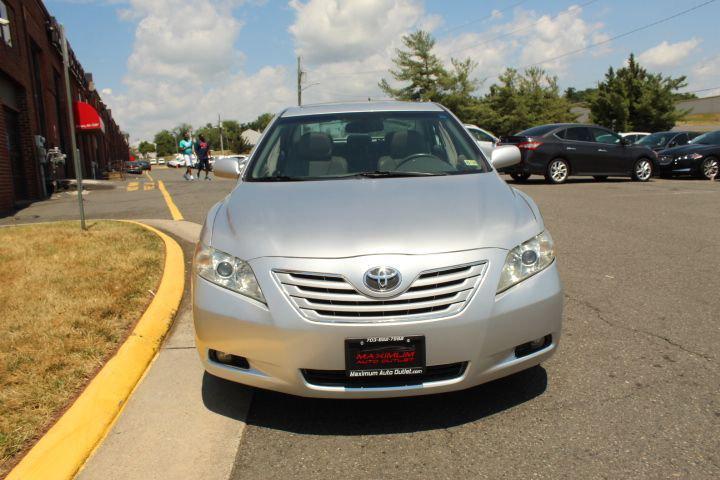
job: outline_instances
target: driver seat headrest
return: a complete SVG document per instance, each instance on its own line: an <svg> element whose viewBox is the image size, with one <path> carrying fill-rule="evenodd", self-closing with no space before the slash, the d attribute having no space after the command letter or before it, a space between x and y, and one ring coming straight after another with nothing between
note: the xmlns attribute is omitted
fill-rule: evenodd
<svg viewBox="0 0 720 480"><path fill-rule="evenodd" d="M414 130L402 131L394 132L390 140L390 154L392 158L404 158L412 154L426 152L426 147L423 136L418 132Z"/></svg>
<svg viewBox="0 0 720 480"><path fill-rule="evenodd" d="M330 161L332 154L332 140L329 134L321 132L310 132L303 135L298 142L298 154L301 159L308 161Z"/></svg>

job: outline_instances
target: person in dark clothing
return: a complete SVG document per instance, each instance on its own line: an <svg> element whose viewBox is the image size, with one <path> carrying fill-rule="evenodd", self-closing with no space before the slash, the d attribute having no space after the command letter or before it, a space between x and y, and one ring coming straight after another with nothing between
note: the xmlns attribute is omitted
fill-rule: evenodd
<svg viewBox="0 0 720 480"><path fill-rule="evenodd" d="M197 142L195 144L195 152L197 156L198 162L198 170L197 174L198 180L200 177L200 172L204 170L205 172L205 179L210 180L209 174L210 168L210 164L209 160L211 152L209 143L208 143L203 135L199 135Z"/></svg>

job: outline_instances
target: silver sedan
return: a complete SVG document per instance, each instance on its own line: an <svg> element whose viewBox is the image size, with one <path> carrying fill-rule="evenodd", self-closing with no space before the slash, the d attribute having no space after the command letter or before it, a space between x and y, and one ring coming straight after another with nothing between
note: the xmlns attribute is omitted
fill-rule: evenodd
<svg viewBox="0 0 720 480"><path fill-rule="evenodd" d="M235 159L217 159L215 175L238 178L237 187L207 215L193 263L193 309L198 353L208 373L244 384L308 397L361 398L419 395L464 389L538 365L554 354L560 340L563 296L552 239L533 200L507 185L493 170L519 162L519 151L513 146L495 148L490 162L481 152L476 142L451 112L433 103L370 102L290 108L277 115L244 166Z"/></svg>

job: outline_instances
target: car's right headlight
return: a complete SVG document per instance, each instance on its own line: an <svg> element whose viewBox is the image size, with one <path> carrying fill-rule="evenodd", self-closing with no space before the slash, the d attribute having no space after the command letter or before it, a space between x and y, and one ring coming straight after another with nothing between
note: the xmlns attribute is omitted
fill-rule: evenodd
<svg viewBox="0 0 720 480"><path fill-rule="evenodd" d="M508 254L505 261L497 289L497 293L500 293L543 270L549 266L555 259L553 240L549 232L545 231L512 249Z"/></svg>
<svg viewBox="0 0 720 480"><path fill-rule="evenodd" d="M265 304L266 301L255 276L249 264L243 260L198 242L194 258L194 270L201 277L215 284L246 296Z"/></svg>

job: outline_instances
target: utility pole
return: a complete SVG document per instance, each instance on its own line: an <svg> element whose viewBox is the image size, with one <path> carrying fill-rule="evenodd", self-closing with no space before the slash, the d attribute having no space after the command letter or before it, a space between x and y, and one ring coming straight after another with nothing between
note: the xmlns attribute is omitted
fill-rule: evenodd
<svg viewBox="0 0 720 480"><path fill-rule="evenodd" d="M222 129L222 125L220 117L220 114L218 114L218 124L220 139L220 149L222 153L224 150L223 136Z"/></svg>
<svg viewBox="0 0 720 480"><path fill-rule="evenodd" d="M302 80L303 72L301 68L301 58L299 55L297 58L297 98L298 106L302 106Z"/></svg>
<svg viewBox="0 0 720 480"><path fill-rule="evenodd" d="M75 120L74 117L70 79L70 68L67 39L65 35L64 25L59 25L60 32L66 89L68 120L70 132L71 144L71 149L76 177L77 192L80 218L81 229L86 231L84 207L82 192L82 174L80 162L79 153L77 149Z"/></svg>

